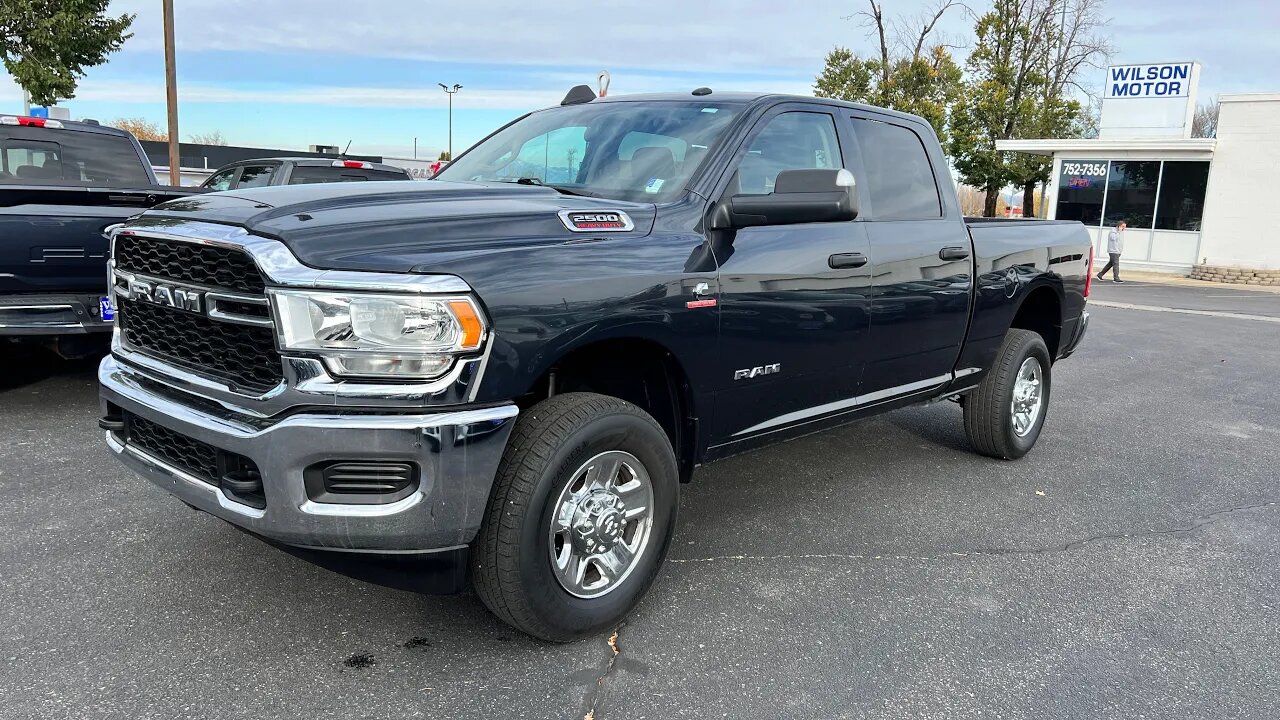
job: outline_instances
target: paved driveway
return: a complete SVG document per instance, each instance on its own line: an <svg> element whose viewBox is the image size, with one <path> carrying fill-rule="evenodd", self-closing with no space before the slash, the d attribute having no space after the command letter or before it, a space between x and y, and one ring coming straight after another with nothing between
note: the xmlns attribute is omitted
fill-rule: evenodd
<svg viewBox="0 0 1280 720"><path fill-rule="evenodd" d="M1057 367L1049 426L1033 454L1016 464L986 460L969 453L954 403L915 408L704 468L685 490L676 545L655 590L616 636L561 646L532 641L492 619L473 596L429 597L371 586L308 565L167 498L115 464L100 443L91 366L10 358L1 376L0 414L8 431L0 455L0 718L409 718L684 718L738 717L1271 718L1280 706L1280 396L1280 323L1095 306L1091 333L1079 355ZM1155 305L1163 299L1135 284L1098 289L1102 301ZM1280 298L1226 302L1228 312L1275 315ZM1213 289L1189 295L1207 308Z"/></svg>

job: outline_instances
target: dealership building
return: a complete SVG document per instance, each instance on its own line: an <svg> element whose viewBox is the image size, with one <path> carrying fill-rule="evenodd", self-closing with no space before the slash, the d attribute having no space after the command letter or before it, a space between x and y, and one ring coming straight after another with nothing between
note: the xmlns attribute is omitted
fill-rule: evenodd
<svg viewBox="0 0 1280 720"><path fill-rule="evenodd" d="M1001 150L1053 156L1053 170L1045 195L1047 218L1079 220L1092 230L1097 254L1105 259L1107 233L1121 220L1127 223L1122 264L1126 267L1167 272L1228 273L1254 279L1263 284L1280 284L1280 202L1270 188L1275 168L1280 165L1280 93L1222 95L1216 138L1191 138L1200 68L1196 62L1109 66L1097 139L1025 139L997 141Z"/></svg>

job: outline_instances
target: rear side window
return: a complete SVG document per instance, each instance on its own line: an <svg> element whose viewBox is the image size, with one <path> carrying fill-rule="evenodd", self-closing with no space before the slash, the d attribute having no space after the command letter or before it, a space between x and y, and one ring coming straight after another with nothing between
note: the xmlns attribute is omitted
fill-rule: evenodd
<svg viewBox="0 0 1280 720"><path fill-rule="evenodd" d="M150 186L151 180L142 159L130 139L101 133L28 127L6 127L0 134L0 184L48 184L98 186Z"/></svg>
<svg viewBox="0 0 1280 720"><path fill-rule="evenodd" d="M875 220L902 220L935 219L942 216L941 204L938 187L923 143L915 132L905 127L872 120L852 118L865 170L868 195L871 201Z"/></svg>
<svg viewBox="0 0 1280 720"><path fill-rule="evenodd" d="M295 166L289 178L289 185L304 184L375 181L400 180L410 180L409 176L402 172L314 166Z"/></svg>
<svg viewBox="0 0 1280 720"><path fill-rule="evenodd" d="M263 166L247 166L243 168L239 181L236 185L237 189L242 188L262 187L270 185L277 167L273 165L265 165Z"/></svg>

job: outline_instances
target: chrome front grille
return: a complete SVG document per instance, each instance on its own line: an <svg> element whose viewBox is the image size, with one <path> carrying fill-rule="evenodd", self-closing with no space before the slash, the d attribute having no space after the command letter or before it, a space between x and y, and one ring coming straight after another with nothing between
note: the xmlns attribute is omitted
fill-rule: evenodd
<svg viewBox="0 0 1280 720"><path fill-rule="evenodd" d="M116 235L113 253L114 271L113 285L120 337L124 348L218 381L237 393L259 395L283 382L283 365L266 296L264 278L251 256L240 248L128 233Z"/></svg>

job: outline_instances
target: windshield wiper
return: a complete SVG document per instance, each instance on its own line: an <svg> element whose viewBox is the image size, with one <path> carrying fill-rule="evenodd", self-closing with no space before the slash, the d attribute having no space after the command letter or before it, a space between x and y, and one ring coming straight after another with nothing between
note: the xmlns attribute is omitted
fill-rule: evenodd
<svg viewBox="0 0 1280 720"><path fill-rule="evenodd" d="M539 178L535 176L529 176L511 180L502 180L502 182L525 185L548 187L566 195L596 197L595 194L580 190L570 188L560 185L547 184Z"/></svg>

